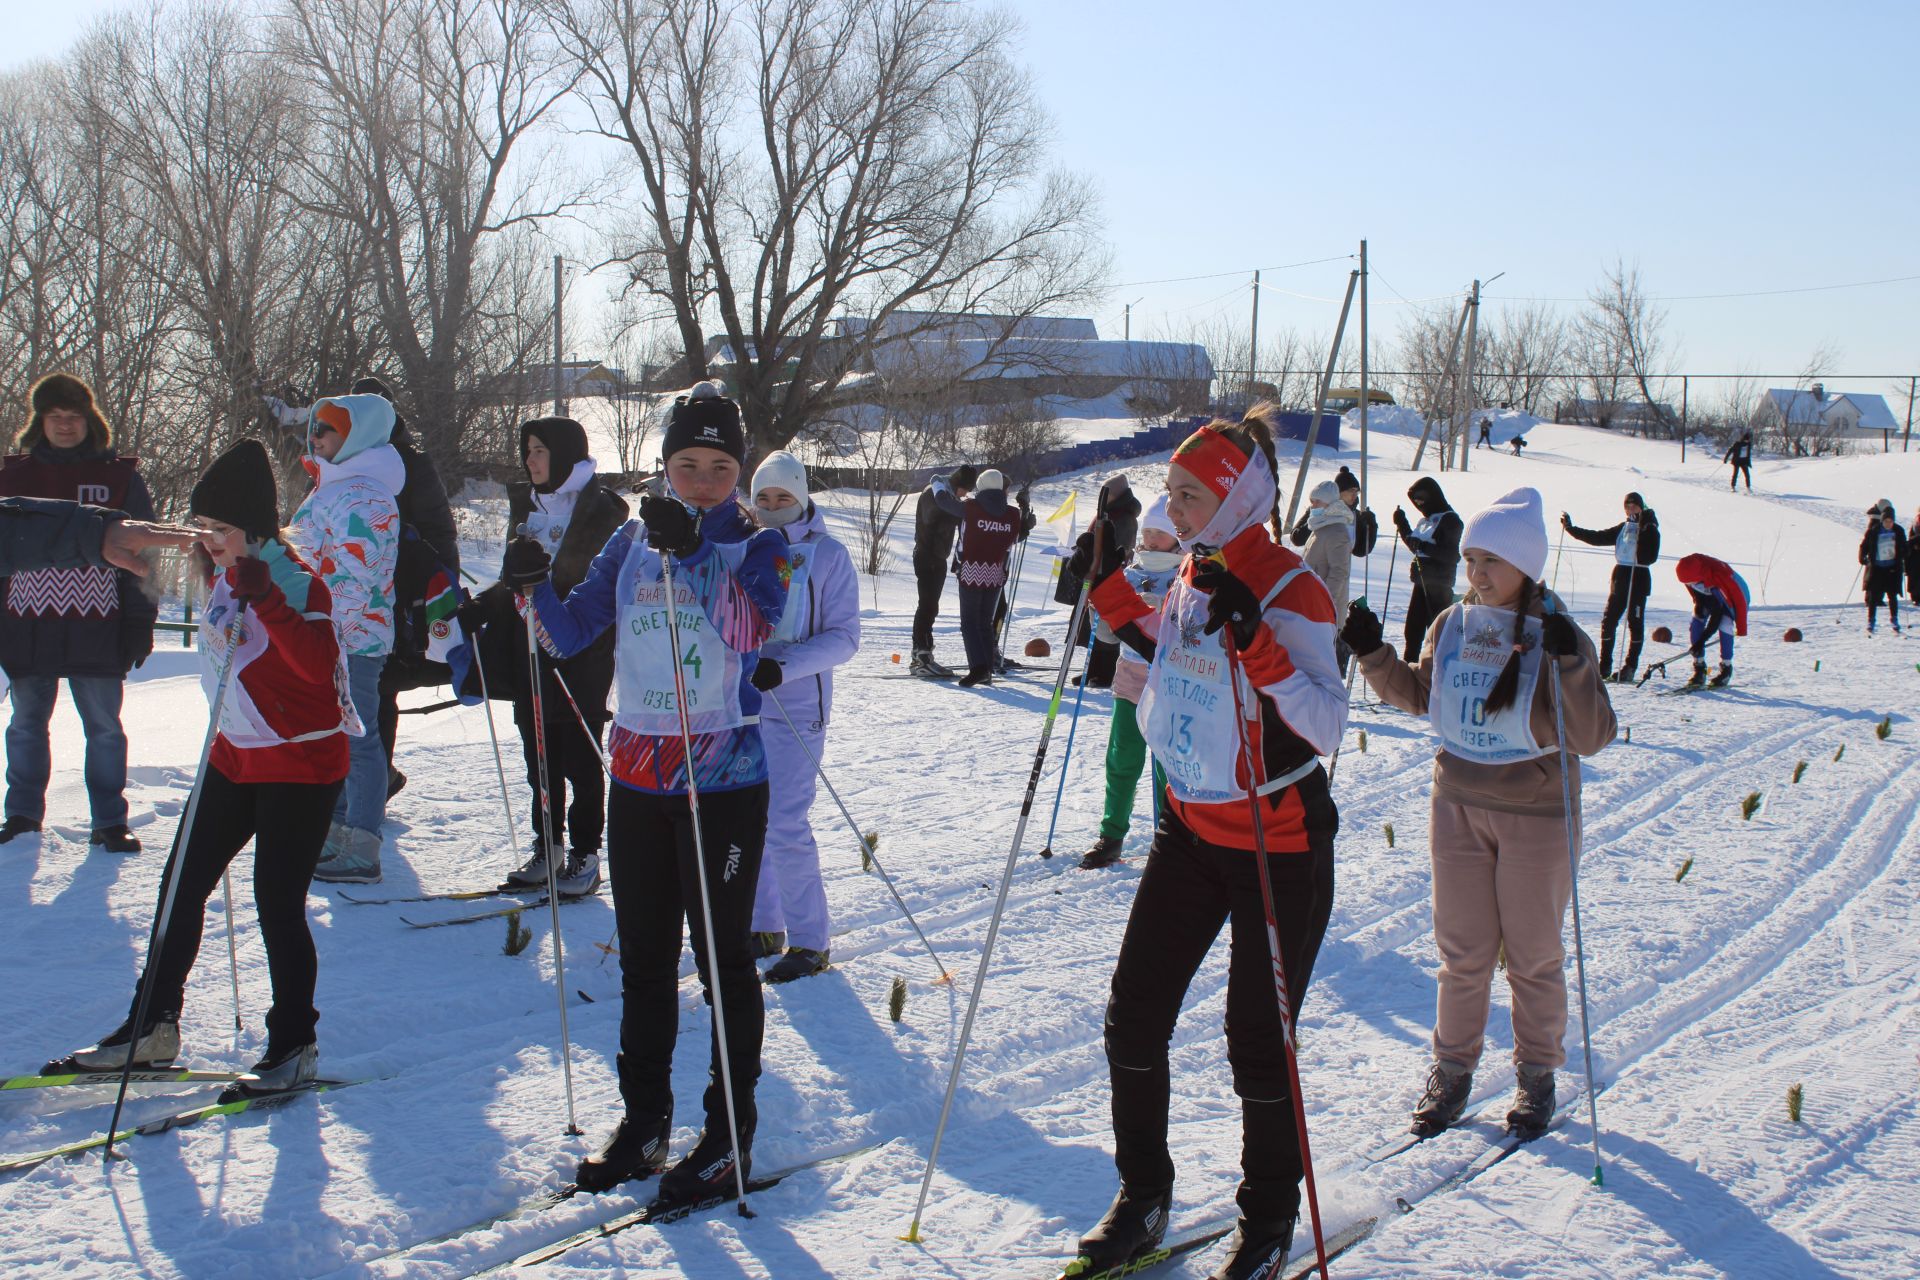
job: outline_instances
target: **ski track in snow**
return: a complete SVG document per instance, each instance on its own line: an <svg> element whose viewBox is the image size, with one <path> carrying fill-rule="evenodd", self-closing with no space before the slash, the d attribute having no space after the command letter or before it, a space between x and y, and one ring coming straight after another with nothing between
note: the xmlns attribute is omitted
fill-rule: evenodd
<svg viewBox="0 0 1920 1280"><path fill-rule="evenodd" d="M1339 1276L1876 1276L1920 1271L1920 1116L1916 1116L1920 892L1914 878L1920 764L1910 748L1920 643L1859 635L1860 608L1831 605L1859 538L1851 511L1920 483L1920 465L1900 457L1758 465L1756 498L1712 493L1725 467L1601 433L1539 425L1527 459L1482 454L1441 481L1462 510L1524 482L1587 526L1610 524L1620 490L1638 487L1662 514L1666 543L1647 623L1685 630L1671 559L1698 547L1770 576L1730 692L1659 698L1677 679L1613 693L1631 737L1589 762L1581 890L1606 1186L1595 1189L1584 1097L1569 1123L1478 1179L1398 1216L1391 1201L1435 1184L1483 1150L1511 1087L1511 1035L1499 981L1475 1095L1482 1121L1371 1168L1361 1158L1401 1127L1425 1067L1435 974L1425 858L1431 743L1422 721L1356 700L1334 790L1343 815L1334 914L1301 1018L1301 1062L1327 1231L1382 1213L1381 1229L1333 1267ZM1074 867L1098 820L1110 694L1086 696L1050 861L1041 859L1075 698L1064 697L917 1247L897 1241L909 1222L1057 659L983 692L911 681L840 681L826 768L955 982L944 987L823 789L813 813L837 934L827 975L770 989L757 1169L876 1142L878 1149L756 1195L751 1222L724 1208L667 1229L637 1227L527 1271L530 1276L1046 1277L1114 1189L1101 1028L1106 986L1148 841L1144 788L1121 866L1095 874ZM477 904L348 905L315 886L323 1072L373 1082L255 1116L132 1141L114 1169L87 1157L0 1180L0 1269L10 1275L466 1277L640 1205L646 1185L422 1245L563 1180L614 1120L619 986L608 897L562 906L579 1138L565 1137L548 909L523 914L536 942L521 957L502 956L499 920L421 932L399 920L459 914ZM130 803L148 852L128 859L87 850L77 719L59 709L47 835L0 849L0 898L13 906L0 1011L15 1072L91 1040L121 1018L205 722L204 700L180 654L129 687ZM384 895L494 884L512 860L483 715L475 708L403 720L400 762L410 782L391 807ZM1173 1040L1177 1232L1231 1210L1239 1125L1220 1027L1228 948L1222 942L1200 968ZM181 1066L227 1068L256 1057L269 984L246 883L250 853L234 869L244 1032L233 1032L218 893L189 991ZM0 1097L0 1152L26 1152L98 1131L110 1089ZM884 576L851 674L878 674L906 647L913 582L898 569ZM693 982L682 982L676 1148L696 1131L709 1017ZM1559 586L1590 630L1597 625L1610 554L1583 546L1564 555ZM1034 572L1020 589L1012 642L1062 633L1066 614ZM1412 442L1375 436L1374 502L1386 525ZM208 1098L207 1091L144 1087L128 1103L129 1124ZM1085 474L1035 486L1041 514L1099 477ZM1576 1006L1561 1098L1584 1090ZM896 975L911 986L903 1023L886 1020L886 990ZM1137 489L1152 493L1165 459L1128 464ZM1206 1276L1217 1247L1160 1274ZM1406 566L1397 564L1389 639L1398 638ZM1785 1089L1806 1087L1804 1123L1787 1122ZM462 515L481 538L499 514L484 503ZM942 649L958 650L950 597L939 627ZM1367 566L1381 596L1390 541ZM1291 1274L1312 1251L1303 1222ZM498 552L471 541L476 566Z"/></svg>

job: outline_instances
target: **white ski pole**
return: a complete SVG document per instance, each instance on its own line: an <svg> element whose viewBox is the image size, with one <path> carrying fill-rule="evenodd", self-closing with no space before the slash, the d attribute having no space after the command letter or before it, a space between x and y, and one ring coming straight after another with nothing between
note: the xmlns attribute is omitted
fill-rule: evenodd
<svg viewBox="0 0 1920 1280"><path fill-rule="evenodd" d="M487 684L485 665L477 648L474 652L474 668L477 673L483 700L483 706L507 823L507 845L510 852L516 852L517 840L516 835L517 825L511 804L509 787L504 770L503 760L491 707L491 699Z"/></svg>
<svg viewBox="0 0 1920 1280"><path fill-rule="evenodd" d="M113 1143L134 1068L135 1051L151 1006L154 981L153 965L163 945L178 891L178 870L198 811L212 746L218 733L233 666L233 654L246 606L240 604L226 627L224 649L227 665L220 671L195 780L163 872L163 895L150 936L141 976L127 1054L104 1147L104 1161L114 1159Z"/></svg>
<svg viewBox="0 0 1920 1280"><path fill-rule="evenodd" d="M763 700L774 705L813 766L820 781L825 786L862 851L863 858L871 861L897 906L933 959L941 975L936 984L951 984L952 978L937 955L878 858L877 851L866 841L844 802L826 775L822 761L816 756L778 700L768 693Z"/></svg>
<svg viewBox="0 0 1920 1280"><path fill-rule="evenodd" d="M719 1054L723 1088L734 1166L738 1212L745 1217L754 1216L748 1202L724 1008L723 985L721 978L699 804L677 613L678 605L672 569L673 554L662 549L660 557L677 708L683 744L683 757L708 957L707 964L715 1041Z"/></svg>
<svg viewBox="0 0 1920 1280"><path fill-rule="evenodd" d="M1587 990L1584 969L1584 952L1578 891L1579 851L1570 780L1571 756L1567 746L1563 707L1563 691L1558 661L1551 655L1543 654L1543 659L1550 667L1556 727L1562 776L1563 805L1570 865L1571 901L1575 940L1576 970L1581 1017L1583 1049L1590 1126L1595 1163L1593 1185L1603 1185L1603 1172L1599 1138Z"/></svg>

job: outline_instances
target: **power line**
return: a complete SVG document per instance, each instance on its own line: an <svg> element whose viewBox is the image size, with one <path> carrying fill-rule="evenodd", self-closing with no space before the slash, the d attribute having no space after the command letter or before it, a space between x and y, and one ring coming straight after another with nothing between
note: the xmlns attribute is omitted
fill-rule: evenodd
<svg viewBox="0 0 1920 1280"><path fill-rule="evenodd" d="M1292 269L1338 261L1355 259L1357 255L1349 253L1282 265L1172 278L1127 282L1110 286L1116 289L1122 289L1169 283L1177 283L1251 275L1255 270L1270 272Z"/></svg>
<svg viewBox="0 0 1920 1280"><path fill-rule="evenodd" d="M1721 300L1801 294L1872 287L1920 281L1920 274L1880 279L1790 288L1690 295L1648 295L1647 302L1680 302L1702 300ZM1591 297L1561 297L1488 294L1483 300L1494 302L1566 302L1583 303L1592 301Z"/></svg>

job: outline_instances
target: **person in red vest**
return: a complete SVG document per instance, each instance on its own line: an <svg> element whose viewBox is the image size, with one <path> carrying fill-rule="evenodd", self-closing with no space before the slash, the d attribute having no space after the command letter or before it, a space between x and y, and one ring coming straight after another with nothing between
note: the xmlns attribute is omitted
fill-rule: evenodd
<svg viewBox="0 0 1920 1280"><path fill-rule="evenodd" d="M122 853L137 853L142 845L130 832L125 794L127 743L120 718L126 673L151 654L157 608L131 573L107 566L14 572L0 590L0 663L12 683L13 716L6 732L5 824L0 826L0 845L42 829L51 763L49 724L61 679L65 679L86 733L84 773L91 810L91 845ZM0 460L0 496L60 499L123 511L139 521L154 519L152 500L134 458L115 455L111 428L96 406L89 384L69 374L53 372L36 382L30 392L31 419L15 440L19 451Z"/></svg>
<svg viewBox="0 0 1920 1280"><path fill-rule="evenodd" d="M1015 542L1026 537L1036 519L1027 506L1024 488L1016 505L1008 500L1003 473L991 468L979 474L977 491L960 503L959 539L955 555L960 599L960 623L969 670L957 683L966 688L990 683L996 664L995 609L1008 576L1007 558Z"/></svg>

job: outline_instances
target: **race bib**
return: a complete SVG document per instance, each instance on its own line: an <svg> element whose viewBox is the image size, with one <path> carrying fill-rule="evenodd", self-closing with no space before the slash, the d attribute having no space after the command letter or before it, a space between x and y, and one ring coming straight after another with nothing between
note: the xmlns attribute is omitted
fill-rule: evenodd
<svg viewBox="0 0 1920 1280"><path fill-rule="evenodd" d="M1531 710L1540 673L1542 624L1539 618L1527 617L1522 634L1522 659L1518 692L1512 704L1497 713L1486 708L1486 698L1512 654L1514 613L1482 605L1463 605L1449 615L1436 647L1436 662L1429 702L1429 720L1448 752L1479 763L1500 764L1534 758L1548 752L1535 741L1530 725Z"/></svg>
<svg viewBox="0 0 1920 1280"><path fill-rule="evenodd" d="M808 620L804 616L813 555L811 548L803 544L791 545L787 553L790 570L785 606L780 621L769 638L769 643L791 643L801 638Z"/></svg>

